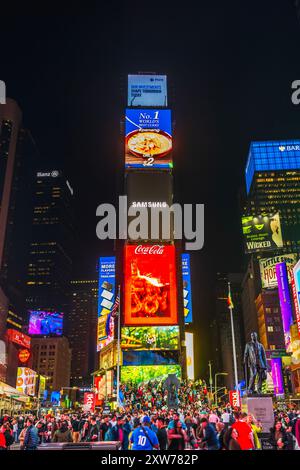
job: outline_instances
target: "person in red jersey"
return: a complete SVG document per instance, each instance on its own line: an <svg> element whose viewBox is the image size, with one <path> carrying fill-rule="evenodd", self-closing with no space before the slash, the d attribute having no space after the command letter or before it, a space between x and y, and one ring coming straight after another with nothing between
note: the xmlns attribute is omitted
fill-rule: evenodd
<svg viewBox="0 0 300 470"><path fill-rule="evenodd" d="M247 424L245 420L248 416L244 413L236 412L234 414L235 418L235 422L232 424L232 428L237 430L238 435L237 440L241 448L241 450L253 450L254 448L253 435L251 427Z"/></svg>

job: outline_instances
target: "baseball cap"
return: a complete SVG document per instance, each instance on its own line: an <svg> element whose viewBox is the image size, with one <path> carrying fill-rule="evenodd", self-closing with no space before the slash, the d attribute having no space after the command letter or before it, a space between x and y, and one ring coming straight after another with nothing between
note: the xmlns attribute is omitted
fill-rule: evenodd
<svg viewBox="0 0 300 470"><path fill-rule="evenodd" d="M144 416L142 420L142 423L150 423L151 420L150 420L149 416Z"/></svg>

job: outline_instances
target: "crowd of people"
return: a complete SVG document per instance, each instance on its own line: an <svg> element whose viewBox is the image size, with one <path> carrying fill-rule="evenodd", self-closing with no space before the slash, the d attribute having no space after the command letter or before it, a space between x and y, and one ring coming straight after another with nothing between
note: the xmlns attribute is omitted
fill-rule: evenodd
<svg viewBox="0 0 300 470"><path fill-rule="evenodd" d="M264 429L261 423L251 414L244 413L238 408L233 409L229 403L214 407L208 403L205 383L181 384L178 390L177 406L172 408L168 407L168 396L158 383L153 382L136 388L132 386L122 386L122 409L105 414L107 410L101 408L92 412L68 412L54 415L49 413L37 418L32 415L4 416L0 419L0 450L18 447L23 450L33 450L45 443L119 441L122 450L182 450L186 449L205 450L260 450L262 446L262 433L268 433L267 441L270 447L277 450L300 450L300 410L295 406L283 406L274 410L275 419L274 426L270 429Z"/></svg>

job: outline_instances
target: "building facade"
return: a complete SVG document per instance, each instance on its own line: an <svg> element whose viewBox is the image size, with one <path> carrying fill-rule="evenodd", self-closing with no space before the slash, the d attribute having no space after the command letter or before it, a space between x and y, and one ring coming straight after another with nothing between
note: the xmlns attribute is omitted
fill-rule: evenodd
<svg viewBox="0 0 300 470"><path fill-rule="evenodd" d="M47 389L50 391L58 391L64 387L69 387L70 383L71 365L71 351L67 337L33 337L31 341L32 353L33 357L32 362L32 366L33 370L47 378Z"/></svg>
<svg viewBox="0 0 300 470"><path fill-rule="evenodd" d="M97 323L97 312L98 284L98 280L71 280L70 285L70 308L67 323L67 334L72 352L71 375L71 386L75 386L82 387L91 385L92 381L91 373L95 370L96 364L96 345Z"/></svg>
<svg viewBox="0 0 300 470"><path fill-rule="evenodd" d="M72 209L73 205L73 190L61 171L55 170L37 172L34 187L34 204L32 222L32 234L29 253L29 259L27 271L27 291L26 302L28 310L42 310L66 312L68 308L68 290L71 276L74 234Z"/></svg>

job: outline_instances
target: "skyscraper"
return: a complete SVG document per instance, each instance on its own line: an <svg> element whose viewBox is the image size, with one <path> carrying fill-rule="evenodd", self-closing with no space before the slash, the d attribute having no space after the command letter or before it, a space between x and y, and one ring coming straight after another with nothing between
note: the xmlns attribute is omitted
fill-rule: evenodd
<svg viewBox="0 0 300 470"><path fill-rule="evenodd" d="M18 328L22 328L25 306L25 295L24 288L28 249L28 244L30 239L32 199L32 186L34 171L37 161L37 152L35 144L29 131L22 126L22 113L16 102L11 99L7 99L7 103L0 106L0 202L1 206L0 215L0 287L7 300L8 309L5 315L11 325ZM3 320L0 324L5 325Z"/></svg>
<svg viewBox="0 0 300 470"><path fill-rule="evenodd" d="M68 317L68 325L67 334L72 351L71 374L71 386L77 386L79 387L91 385L92 380L91 375L96 365L96 344L97 322L98 280L71 280L70 287L70 309Z"/></svg>
<svg viewBox="0 0 300 470"><path fill-rule="evenodd" d="M73 197L73 190L70 184L61 171L55 170L37 172L34 187L34 204L32 224L32 236L30 246L27 276L27 309L57 311L66 312L68 301L67 296L71 274L73 250L72 251L74 237L72 207Z"/></svg>
<svg viewBox="0 0 300 470"><path fill-rule="evenodd" d="M287 141L252 142L251 144L245 171L247 195L244 206L244 212L248 214L257 215L265 213L271 213L280 212L280 218L283 237L284 251L288 251L299 250L300 246L300 140L291 140Z"/></svg>
<svg viewBox="0 0 300 470"><path fill-rule="evenodd" d="M244 237L251 232L251 236L260 237L264 240L262 233L269 222L270 232L270 242L261 244L259 249L252 250L251 243L247 246L248 254L250 249L250 257L247 270L243 283L242 301L246 340L248 341L251 331L257 331L259 336L267 351L267 356L270 360L283 352L286 347L283 328L283 320L284 312L279 300L277 276L277 269L278 263L289 263L291 267L299 257L300 241L300 140L284 140L280 141L267 141L251 143L245 170L246 192L242 206L242 211L249 226L245 227L243 222ZM285 366L284 375L288 372L290 361L288 354L284 362ZM284 294L289 297L288 286ZM283 243L278 241L282 234ZM270 213L273 217L269 218Z"/></svg>

